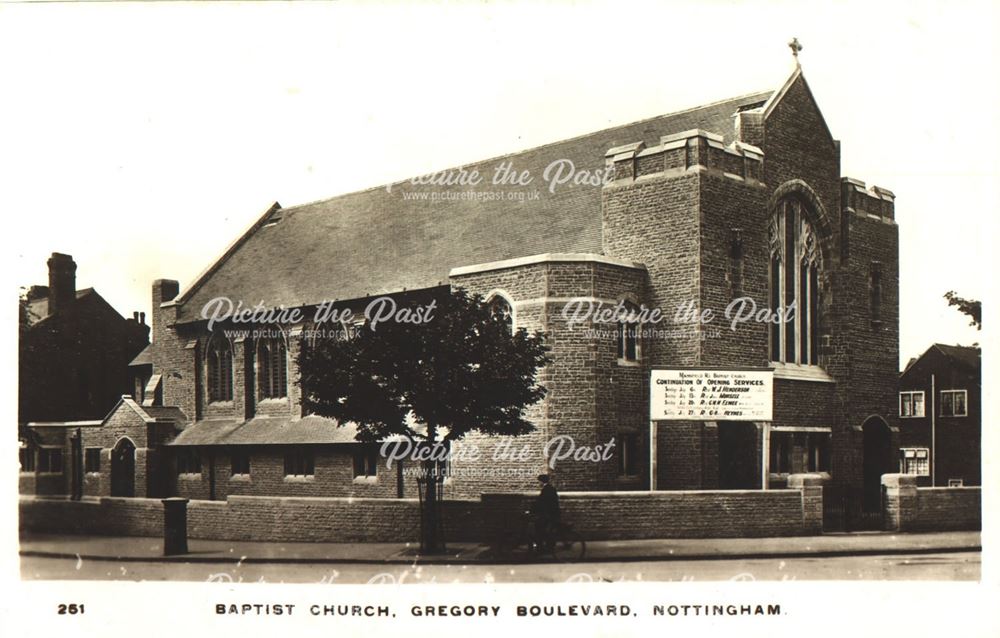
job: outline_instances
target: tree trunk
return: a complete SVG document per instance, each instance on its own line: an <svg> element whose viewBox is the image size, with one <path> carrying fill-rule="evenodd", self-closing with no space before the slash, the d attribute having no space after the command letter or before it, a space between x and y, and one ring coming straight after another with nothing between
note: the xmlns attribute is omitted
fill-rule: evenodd
<svg viewBox="0 0 1000 638"><path fill-rule="evenodd" d="M432 460L423 461L425 480L425 496L422 501L421 520L421 529L422 533L421 544L424 553L439 553L444 551L444 540L440 533L440 510L438 498L439 490L439 479L437 472L436 463Z"/></svg>
<svg viewBox="0 0 1000 638"><path fill-rule="evenodd" d="M440 553L444 551L444 540L440 531L440 511L438 497L439 479L435 461L431 457L423 462L425 481L425 495L421 502L421 548L424 553ZM436 442L436 424L428 423L426 444L433 446Z"/></svg>

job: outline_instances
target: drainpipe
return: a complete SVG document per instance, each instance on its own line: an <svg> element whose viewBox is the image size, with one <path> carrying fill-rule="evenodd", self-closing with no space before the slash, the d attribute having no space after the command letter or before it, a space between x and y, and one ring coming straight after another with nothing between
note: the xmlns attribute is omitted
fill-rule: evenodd
<svg viewBox="0 0 1000 638"><path fill-rule="evenodd" d="M215 452L214 448L208 448L209 459L209 500L216 500L215 462Z"/></svg>
<svg viewBox="0 0 1000 638"><path fill-rule="evenodd" d="M936 487L936 401L935 376L933 373L931 376L931 454L930 452L931 477L932 487Z"/></svg>
<svg viewBox="0 0 1000 638"><path fill-rule="evenodd" d="M654 420L650 420L650 427L649 463L649 470L650 474L649 479L650 491L655 491L658 489L657 480L657 458L658 454L657 449L658 427L658 422Z"/></svg>

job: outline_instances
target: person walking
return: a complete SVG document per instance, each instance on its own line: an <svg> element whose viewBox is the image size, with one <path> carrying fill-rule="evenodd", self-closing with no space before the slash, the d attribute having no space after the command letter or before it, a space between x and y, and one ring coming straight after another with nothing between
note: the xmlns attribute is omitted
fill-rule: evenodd
<svg viewBox="0 0 1000 638"><path fill-rule="evenodd" d="M558 492L552 484L549 474L542 474L537 477L541 485L541 490L534 504L532 513L535 517L535 526L540 550L547 552L552 552L554 548L555 538L560 522L560 509Z"/></svg>

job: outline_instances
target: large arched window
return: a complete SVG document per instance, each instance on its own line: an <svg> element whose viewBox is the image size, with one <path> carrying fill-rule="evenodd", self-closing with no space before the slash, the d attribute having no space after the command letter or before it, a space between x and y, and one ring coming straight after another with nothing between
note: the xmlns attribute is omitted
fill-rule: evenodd
<svg viewBox="0 0 1000 638"><path fill-rule="evenodd" d="M770 261L770 306L773 313L778 313L782 320L771 324L770 355L772 361L816 366L818 361L819 289L819 274L821 262L817 237L804 204L796 198L786 198L780 202L769 223Z"/></svg>
<svg viewBox="0 0 1000 638"><path fill-rule="evenodd" d="M285 344L283 339L279 337L260 339L257 346L258 380L259 397L263 399L282 398L287 396L287 361Z"/></svg>
<svg viewBox="0 0 1000 638"><path fill-rule="evenodd" d="M491 314L494 320L499 322L506 326L508 332L513 333L513 311L510 302L504 297L497 293L489 299L489 305Z"/></svg>
<svg viewBox="0 0 1000 638"><path fill-rule="evenodd" d="M208 396L210 402L229 401L233 400L233 356L232 345L226 337L218 336L209 341L206 357Z"/></svg>

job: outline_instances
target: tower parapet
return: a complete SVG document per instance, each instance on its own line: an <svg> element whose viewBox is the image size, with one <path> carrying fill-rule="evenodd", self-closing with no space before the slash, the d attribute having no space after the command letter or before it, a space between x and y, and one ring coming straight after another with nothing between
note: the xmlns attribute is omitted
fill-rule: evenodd
<svg viewBox="0 0 1000 638"><path fill-rule="evenodd" d="M894 221L894 204L895 194L887 189L873 185L866 189L865 182L849 177L842 177L841 182L842 204L845 211L852 212L859 215L876 217L888 222Z"/></svg>
<svg viewBox="0 0 1000 638"><path fill-rule="evenodd" d="M677 174L690 170L701 170L716 171L735 179L758 182L763 178L763 150L746 142L735 142L728 146L724 145L722 136L698 128L662 137L659 144L647 148L642 141L612 148L606 154L606 163L615 181L632 181L653 175Z"/></svg>

